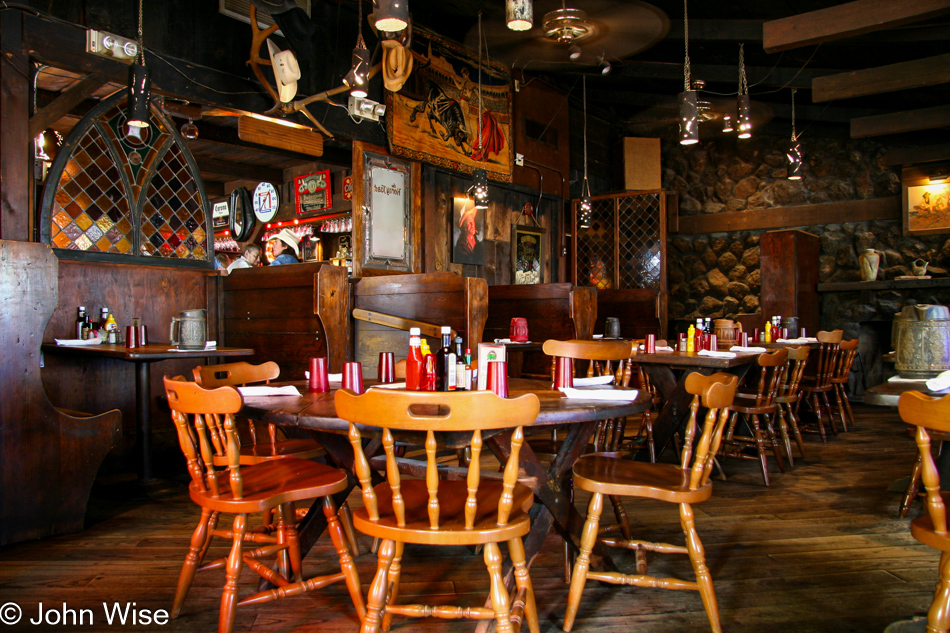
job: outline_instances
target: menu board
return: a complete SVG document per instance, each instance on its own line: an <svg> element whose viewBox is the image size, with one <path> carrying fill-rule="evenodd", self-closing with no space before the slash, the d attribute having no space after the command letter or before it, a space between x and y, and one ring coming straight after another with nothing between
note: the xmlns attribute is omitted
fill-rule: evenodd
<svg viewBox="0 0 950 633"><path fill-rule="evenodd" d="M326 170L296 177L294 180L297 216L328 210L332 207L332 198L330 182L330 171Z"/></svg>

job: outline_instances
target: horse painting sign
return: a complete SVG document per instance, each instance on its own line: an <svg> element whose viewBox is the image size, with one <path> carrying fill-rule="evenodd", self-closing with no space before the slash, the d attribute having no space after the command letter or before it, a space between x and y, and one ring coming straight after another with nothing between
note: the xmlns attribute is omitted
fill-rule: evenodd
<svg viewBox="0 0 950 633"><path fill-rule="evenodd" d="M480 68L477 57L473 51L442 39L432 32L419 28L414 30L412 46L418 60L409 83L399 92L387 92L388 141L393 154L469 173L476 167L484 167L490 178L510 182L514 155L511 143L511 108L510 77L506 66L482 60ZM481 87L481 112L479 112L479 83Z"/></svg>

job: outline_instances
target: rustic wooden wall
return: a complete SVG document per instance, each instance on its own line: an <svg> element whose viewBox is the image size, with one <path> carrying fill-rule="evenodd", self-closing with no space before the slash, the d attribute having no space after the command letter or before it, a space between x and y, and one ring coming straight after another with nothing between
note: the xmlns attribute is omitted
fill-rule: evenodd
<svg viewBox="0 0 950 633"><path fill-rule="evenodd" d="M58 304L45 330L44 340L73 337L77 306L84 305L96 315L101 307L108 307L122 330L138 315L147 326L150 342L169 341L170 318L187 309L208 309L209 339L216 338L217 308L215 274L209 271L180 268L60 260L58 279ZM112 359L96 359L79 362L76 358L46 354L42 374L43 384L49 398L57 407L95 413L117 408L122 411L123 437L107 461L107 468L135 469L133 453L135 438L134 364ZM163 457L166 453L180 459L175 432L166 408L158 406L159 398L164 392L161 377L165 374L190 376L195 360L170 360L154 363L151 368L153 453L155 468L161 473Z"/></svg>

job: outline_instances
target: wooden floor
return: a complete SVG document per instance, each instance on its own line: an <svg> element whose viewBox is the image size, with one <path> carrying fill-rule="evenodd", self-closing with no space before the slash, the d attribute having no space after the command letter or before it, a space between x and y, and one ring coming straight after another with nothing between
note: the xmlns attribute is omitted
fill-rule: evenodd
<svg viewBox="0 0 950 633"><path fill-rule="evenodd" d="M894 411L857 405L858 429L821 445L816 436L806 436L808 457L784 474L775 472L770 489L763 486L755 462L726 461L727 482L716 482L712 500L696 507L697 523L716 586L724 631L766 633L881 632L891 622L926 613L937 575L938 554L910 538L907 521L895 517L900 497L893 483L909 473L915 449ZM40 631L73 628L29 625L41 601L45 608L93 609L93 624L79 627L83 631L164 630L187 633L215 631L222 573L199 574L180 618L164 626L107 625L102 604L134 602L139 609L169 609L181 564L198 512L183 489L161 500L117 500L104 485L91 503L86 531L0 549L0 619L9 613L5 603L16 602L25 614L19 625L0 627L0 631ZM585 592L574 631L674 633L710 630L697 593L601 586L592 583ZM409 547L404 565L401 599L480 606L488 593L482 558L463 548L437 552ZM235 631L354 633L359 626L342 584L316 593L239 611ZM563 580L560 542L552 535L531 569L544 632L560 631L567 591ZM677 508L657 503L628 503L640 539L680 539ZM473 631L472 622L396 619L393 631ZM332 569L334 557L324 538L305 561L309 573ZM685 556L651 560L651 573L681 573L692 579ZM365 594L375 569L375 557L364 550L357 562ZM579 509L586 512L586 498L577 499Z"/></svg>

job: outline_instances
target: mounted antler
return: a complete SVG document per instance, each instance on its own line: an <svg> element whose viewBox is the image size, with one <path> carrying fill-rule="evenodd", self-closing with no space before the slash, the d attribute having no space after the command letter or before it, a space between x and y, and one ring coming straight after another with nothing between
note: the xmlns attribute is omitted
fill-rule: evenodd
<svg viewBox="0 0 950 633"><path fill-rule="evenodd" d="M250 53L250 58L248 62L257 78L269 94L275 101L275 106L269 111L272 111L279 107L281 102L275 89L271 87L260 67L261 64L271 65L270 59L264 59L260 57L260 50L267 38L278 30L278 25L274 24L262 31L259 28L256 13L256 8L252 2L249 9L249 15L252 34L252 43Z"/></svg>

